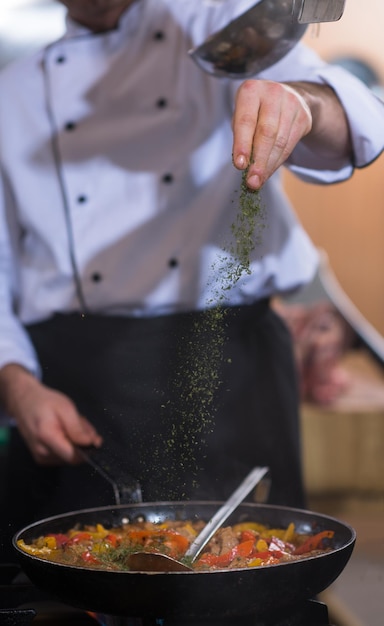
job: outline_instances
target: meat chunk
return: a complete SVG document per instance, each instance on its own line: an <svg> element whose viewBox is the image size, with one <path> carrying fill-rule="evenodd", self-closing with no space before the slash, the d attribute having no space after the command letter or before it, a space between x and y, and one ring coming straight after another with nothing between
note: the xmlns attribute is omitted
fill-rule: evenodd
<svg viewBox="0 0 384 626"><path fill-rule="evenodd" d="M212 554L219 555L225 554L238 544L238 540L234 532L231 527L225 527L217 531L214 536L210 541L208 545L208 549Z"/></svg>

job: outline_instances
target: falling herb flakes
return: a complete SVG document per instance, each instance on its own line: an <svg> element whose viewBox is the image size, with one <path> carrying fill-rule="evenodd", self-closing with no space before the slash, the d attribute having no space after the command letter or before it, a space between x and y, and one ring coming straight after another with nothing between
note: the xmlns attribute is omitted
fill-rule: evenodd
<svg viewBox="0 0 384 626"><path fill-rule="evenodd" d="M263 223L263 211L260 192L249 189L246 183L247 169L242 176L238 210L235 221L231 225L231 243L223 246L223 251L212 268L214 277L211 286L211 295L206 309L197 315L189 336L185 337L179 349L180 368L173 383L176 390L177 408L168 404L164 407L168 410L173 409L174 419L172 437L165 443L169 450L177 451L176 457L181 466L189 468L196 475L199 468L191 469L195 464L195 452L198 448L200 457L207 437L214 429L215 396L222 383L221 376L221 368L224 359L223 350L226 338L226 315L228 308L229 293L243 276L251 274L250 261L251 254L260 240Z"/></svg>

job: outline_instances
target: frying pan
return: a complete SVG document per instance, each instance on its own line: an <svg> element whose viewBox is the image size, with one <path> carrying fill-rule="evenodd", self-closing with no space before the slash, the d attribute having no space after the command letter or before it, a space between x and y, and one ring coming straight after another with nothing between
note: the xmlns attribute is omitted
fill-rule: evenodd
<svg viewBox="0 0 384 626"><path fill-rule="evenodd" d="M45 519L24 528L15 535L13 542L24 571L34 584L63 602L78 608L102 614L137 617L180 618L184 620L218 618L253 614L259 617L276 614L315 596L329 586L340 574L349 560L357 536L352 528L329 516L293 508L249 503L242 503L228 519L228 525L245 521L255 521L273 527L287 527L290 522L294 522L297 532L310 533L333 529L332 551L297 561L256 568L201 572L161 572L149 573L129 571L103 571L53 563L27 554L17 547L17 540L22 539L27 543L41 535L63 532L76 525L101 523L107 526L118 526L124 521L136 521L142 519L158 523L167 519L209 519L220 506L220 502L189 501L149 503L103 507L78 511Z"/></svg>

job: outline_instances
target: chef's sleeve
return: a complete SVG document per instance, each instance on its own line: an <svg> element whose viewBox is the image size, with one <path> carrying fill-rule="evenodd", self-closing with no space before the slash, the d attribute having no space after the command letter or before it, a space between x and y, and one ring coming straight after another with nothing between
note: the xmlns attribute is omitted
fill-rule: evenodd
<svg viewBox="0 0 384 626"><path fill-rule="evenodd" d="M307 149L303 143L299 143L287 163L290 170L294 172L301 178L310 182L322 182L327 183L338 182L350 178L356 168L364 168L377 159L384 150L384 103L365 86L361 81L345 70L336 66L329 66L317 72L317 80L333 88L343 106L349 126L353 151L353 161L346 163L336 161L332 162L327 158ZM318 170L324 170L324 176L319 175Z"/></svg>
<svg viewBox="0 0 384 626"><path fill-rule="evenodd" d="M6 208L6 193L4 181L0 171L0 368L11 363L19 364L34 374L40 376L40 370L37 356L26 332L17 315L18 281L17 244L19 235L16 228L15 216L10 215Z"/></svg>
<svg viewBox="0 0 384 626"><path fill-rule="evenodd" d="M331 159L309 149L300 141L284 165L305 181L322 184L341 182L351 177L355 169L367 166L379 157L384 149L384 103L361 81L352 74L339 66L327 63L314 51L300 42L282 59L271 67L262 72L254 78L282 82L305 81L328 85L335 91L344 109L350 130L353 152L352 158ZM235 94L241 81L235 80L231 88Z"/></svg>

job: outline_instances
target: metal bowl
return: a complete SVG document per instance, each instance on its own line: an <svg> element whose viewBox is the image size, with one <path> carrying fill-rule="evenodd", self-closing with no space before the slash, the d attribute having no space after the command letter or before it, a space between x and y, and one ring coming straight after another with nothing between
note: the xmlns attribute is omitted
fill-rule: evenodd
<svg viewBox="0 0 384 626"><path fill-rule="evenodd" d="M260 2L231 22L223 29L214 34L201 45L193 49L189 53L194 60L202 69L210 74L220 77L245 78L259 73L282 59L296 44L303 36L309 24L300 22L302 3L294 0L262 0Z"/></svg>

